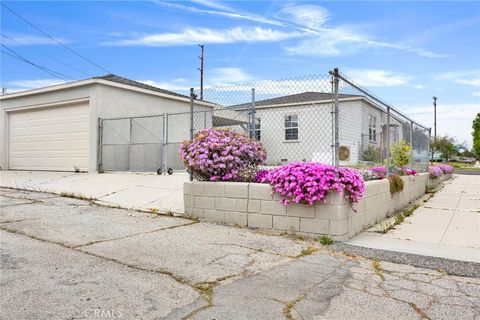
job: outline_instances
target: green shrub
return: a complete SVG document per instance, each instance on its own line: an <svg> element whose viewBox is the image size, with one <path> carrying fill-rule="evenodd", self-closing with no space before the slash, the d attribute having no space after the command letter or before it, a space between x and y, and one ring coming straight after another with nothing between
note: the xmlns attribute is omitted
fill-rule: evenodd
<svg viewBox="0 0 480 320"><path fill-rule="evenodd" d="M368 145L366 149L363 152L363 160L366 161L379 162L380 160L380 149L372 145Z"/></svg>
<svg viewBox="0 0 480 320"><path fill-rule="evenodd" d="M397 167L402 168L408 165L412 159L412 156L413 158L411 147L404 141L406 140L401 140L398 142L393 144L390 148L390 150L391 164Z"/></svg>
<svg viewBox="0 0 480 320"><path fill-rule="evenodd" d="M390 190L391 194L397 193L403 191L404 187L404 183L400 176L396 174L391 174L388 178L390 185Z"/></svg>

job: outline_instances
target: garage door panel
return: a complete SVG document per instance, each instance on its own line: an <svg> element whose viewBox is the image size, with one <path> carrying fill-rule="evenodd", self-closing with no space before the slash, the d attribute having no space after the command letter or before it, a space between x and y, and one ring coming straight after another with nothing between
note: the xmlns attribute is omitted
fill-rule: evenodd
<svg viewBox="0 0 480 320"><path fill-rule="evenodd" d="M38 109L14 112L9 115L9 169L36 170L49 170L72 171L77 167L81 170L88 170L89 134L89 111L88 104L79 104L69 106Z"/></svg>

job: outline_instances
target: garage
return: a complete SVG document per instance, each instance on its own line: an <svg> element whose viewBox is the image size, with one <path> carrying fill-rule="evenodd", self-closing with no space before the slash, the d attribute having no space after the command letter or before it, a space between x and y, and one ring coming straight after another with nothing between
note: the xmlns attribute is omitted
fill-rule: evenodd
<svg viewBox="0 0 480 320"><path fill-rule="evenodd" d="M53 107L48 107L11 112L9 118L8 150L9 154L9 169L20 170L83 171L88 171L89 157L89 104L84 103Z"/></svg>
<svg viewBox="0 0 480 320"><path fill-rule="evenodd" d="M0 170L84 171L93 173L103 171L101 150L102 124L103 119L139 117L144 120L131 121L125 130L131 134L125 137L129 142L126 146L113 146L117 148L130 148L135 151L129 154L131 158L125 158L115 155L110 159L114 166L126 170L152 170L147 164L154 163L157 169L163 158L162 154L144 146L152 143L152 138L144 138L145 128L156 136L155 144L163 133L163 122L143 123L152 119L163 119L164 114L190 112L190 97L111 74L104 76L75 81L47 87L4 94L0 94ZM178 128L185 128L185 136L188 136L188 117L175 117L170 124ZM174 153L178 150L177 144L171 153L172 157L178 158ZM135 165L123 166L126 161ZM114 132L122 128L112 126ZM107 140L102 143L113 143Z"/></svg>

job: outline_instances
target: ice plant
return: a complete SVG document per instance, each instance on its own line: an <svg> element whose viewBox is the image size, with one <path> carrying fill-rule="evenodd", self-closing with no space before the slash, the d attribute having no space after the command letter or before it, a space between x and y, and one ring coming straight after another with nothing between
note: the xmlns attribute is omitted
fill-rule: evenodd
<svg viewBox="0 0 480 320"><path fill-rule="evenodd" d="M403 170L403 174L406 175L416 175L417 173L417 171L413 169L404 168Z"/></svg>
<svg viewBox="0 0 480 320"><path fill-rule="evenodd" d="M451 166L446 164L437 164L436 167L439 167L442 171L445 174L449 174L453 172L454 170L455 169Z"/></svg>
<svg viewBox="0 0 480 320"><path fill-rule="evenodd" d="M268 183L267 178L267 177L269 170L264 169L262 170L257 171L255 178L254 177L254 182L259 183Z"/></svg>
<svg viewBox="0 0 480 320"><path fill-rule="evenodd" d="M329 192L335 191L343 195L349 202L358 202L362 196L365 189L364 182L360 174L357 170L349 168L338 168L334 166L310 162L294 162L289 164L272 169L268 172L264 179L272 186L273 191L279 193L281 198L281 202L286 205L290 203L305 203L311 205L317 202L324 202Z"/></svg>
<svg viewBox="0 0 480 320"><path fill-rule="evenodd" d="M443 172L441 168L437 166L429 166L429 174L430 178L434 179L438 178L443 175Z"/></svg>
<svg viewBox="0 0 480 320"><path fill-rule="evenodd" d="M193 173L196 179L210 181L237 181L241 180L240 176L242 172L248 169L254 168L264 163L266 159L266 151L260 142L252 140L245 135L224 129L217 129L213 128L197 132L192 140L184 141L181 146L179 152L180 157L188 171Z"/></svg>
<svg viewBox="0 0 480 320"><path fill-rule="evenodd" d="M385 178L386 174L386 167L382 166L376 166L378 167L374 167L370 168L370 170L377 179L381 179Z"/></svg>

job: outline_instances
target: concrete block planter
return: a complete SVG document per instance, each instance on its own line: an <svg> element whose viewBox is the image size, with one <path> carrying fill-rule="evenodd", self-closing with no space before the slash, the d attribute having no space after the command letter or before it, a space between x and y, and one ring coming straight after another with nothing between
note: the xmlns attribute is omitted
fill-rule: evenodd
<svg viewBox="0 0 480 320"><path fill-rule="evenodd" d="M345 240L355 235L366 228L379 222L424 194L427 185L431 184L428 173L422 173L416 176L402 176L405 186L402 192L391 195L388 179L369 181L365 183L366 190L363 198L357 203L352 205L345 200L343 196L335 192L329 194L325 203L313 205L299 204L282 205L279 201L278 195L272 194L272 188L269 184L225 182L204 182L198 181L186 182L184 186L185 214L209 221L255 228L270 229L281 231L294 231L298 233L315 236L320 235L328 235L337 240Z"/></svg>
<svg viewBox="0 0 480 320"><path fill-rule="evenodd" d="M453 177L453 173L449 173L451 174L444 174L438 178L434 179L433 179L429 177L428 184L428 186L432 188L436 188L441 183L452 178Z"/></svg>

